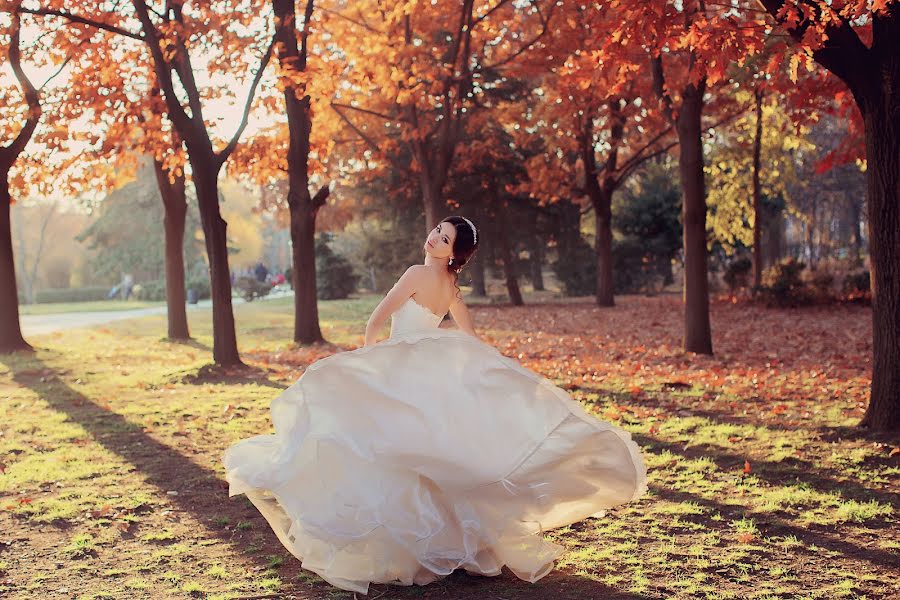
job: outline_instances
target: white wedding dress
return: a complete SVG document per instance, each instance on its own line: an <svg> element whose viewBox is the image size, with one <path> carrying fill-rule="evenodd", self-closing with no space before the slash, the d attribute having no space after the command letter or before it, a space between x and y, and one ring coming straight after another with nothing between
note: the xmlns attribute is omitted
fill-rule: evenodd
<svg viewBox="0 0 900 600"><path fill-rule="evenodd" d="M369 583L425 584L460 568L483 575L498 575L505 564L517 577L533 582L548 574L563 548L544 539L542 532L572 523L641 497L647 489L646 469L638 446L627 432L590 415L564 391L483 342L459 330L438 328L443 318L410 298L393 314L390 338L373 345L336 354L315 362L270 405L275 434L250 437L228 448L223 457L231 496L245 493L268 521L283 544L308 569L339 588L367 594Z"/></svg>

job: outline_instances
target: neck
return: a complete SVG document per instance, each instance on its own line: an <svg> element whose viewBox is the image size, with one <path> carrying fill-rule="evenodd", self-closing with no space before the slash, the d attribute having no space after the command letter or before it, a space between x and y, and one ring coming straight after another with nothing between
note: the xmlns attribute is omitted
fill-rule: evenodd
<svg viewBox="0 0 900 600"><path fill-rule="evenodd" d="M426 253L424 261L424 265L432 267L447 269L446 268L448 264L449 260L448 258L436 258L431 255Z"/></svg>

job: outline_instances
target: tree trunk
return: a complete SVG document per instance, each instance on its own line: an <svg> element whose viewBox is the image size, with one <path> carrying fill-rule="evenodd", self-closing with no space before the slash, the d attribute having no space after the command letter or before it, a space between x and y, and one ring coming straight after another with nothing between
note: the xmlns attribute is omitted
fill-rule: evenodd
<svg viewBox="0 0 900 600"><path fill-rule="evenodd" d="M862 204L858 198L854 197L849 199L849 214L851 233L851 247L853 251L853 255L852 259L854 264L859 265L862 263L863 252L861 223L862 219Z"/></svg>
<svg viewBox="0 0 900 600"><path fill-rule="evenodd" d="M813 203L810 218L806 223L806 241L808 253L808 261L810 270L814 270L816 266L816 254L815 233L817 225L817 220L818 212L816 203Z"/></svg>
<svg viewBox="0 0 900 600"><path fill-rule="evenodd" d="M485 267L484 263L487 252L486 251L484 242L480 243L481 248L472 264L471 279L472 277L472 296L487 297L485 278Z"/></svg>
<svg viewBox="0 0 900 600"><path fill-rule="evenodd" d="M560 256L569 256L581 239L580 224L581 215L579 206L570 201L561 201L556 204L558 221L557 232L558 230L557 251Z"/></svg>
<svg viewBox="0 0 900 600"><path fill-rule="evenodd" d="M612 99L609 103L611 123L609 141L611 148L606 162L602 185L598 178L598 169L596 163L592 117L585 118L582 132L579 137L579 147L585 171L585 189L594 209L596 230L595 237L596 272L595 299L598 306L605 307L614 307L614 298L612 264L611 196L614 189L612 174L616 168L618 153L618 147L623 135L623 122L618 99Z"/></svg>
<svg viewBox="0 0 900 600"><path fill-rule="evenodd" d="M900 93L897 86L900 81L900 58L895 56L882 88L875 88L864 113L867 158L869 247L873 296L873 359L870 403L860 424L876 430L893 431L900 429Z"/></svg>
<svg viewBox="0 0 900 600"><path fill-rule="evenodd" d="M598 306L605 307L615 306L614 297L612 258L611 198L611 192L597 185L596 192L591 194L594 209L596 230L595 247L597 269L596 274L596 302ZM589 186L590 191L594 186Z"/></svg>
<svg viewBox="0 0 900 600"><path fill-rule="evenodd" d="M209 264L209 272L212 301L213 335L213 359L219 366L230 366L243 365L238 352L232 302L230 272L227 251L226 223L220 214L218 193L217 170L212 162L198 158L202 151L196 151L189 153Z"/></svg>
<svg viewBox="0 0 900 600"><path fill-rule="evenodd" d="M8 185L9 168L5 167L0 174L0 353L7 353L19 350L31 351L34 349L24 339L21 332L12 240L11 217L11 198Z"/></svg>
<svg viewBox="0 0 900 600"><path fill-rule="evenodd" d="M784 221L783 210L776 207L765 211L764 222L764 239L765 255L763 261L764 265L774 265L780 261L784 252Z"/></svg>
<svg viewBox="0 0 900 600"><path fill-rule="evenodd" d="M303 344L310 344L324 341L320 326L318 315L315 252L316 212L307 208L312 202L307 191L305 200L289 200L291 220L292 258L293 264L292 274L294 289L294 341ZM301 196L304 190L300 190Z"/></svg>
<svg viewBox="0 0 900 600"><path fill-rule="evenodd" d="M543 277L544 250L542 242L538 236L536 236L535 244L531 253L531 259L530 263L531 269L531 277L534 291L543 291L545 288Z"/></svg>
<svg viewBox="0 0 900 600"><path fill-rule="evenodd" d="M154 160L154 170L165 211L164 218L165 244L165 271L168 324L168 338L179 340L191 339L186 315L185 272L183 250L187 204L184 175L177 177L174 183L170 181L167 172L159 161Z"/></svg>
<svg viewBox="0 0 900 600"><path fill-rule="evenodd" d="M498 246L501 253L504 269L507 290L511 303L516 306L520 306L524 305L523 299L516 276L514 258L514 254L510 245L507 232L507 226L502 215L498 215L499 218L497 232L497 236Z"/></svg>
<svg viewBox="0 0 900 600"><path fill-rule="evenodd" d="M895 9L872 14L872 41L868 49L846 22L827 30L829 41L813 53L813 58L844 81L849 87L862 114L865 127L867 170L867 203L873 301L873 360L870 402L860 425L883 431L897 431L900 427L900 91L900 13ZM770 14L777 18L785 2L776 0L762 0ZM798 41L804 36L806 21L788 32Z"/></svg>
<svg viewBox="0 0 900 600"><path fill-rule="evenodd" d="M681 108L675 121L679 142L679 166L683 197L684 293L685 316L684 331L684 350L702 354L713 354L709 313L708 272L707 256L705 184L703 166L702 130L701 125L703 86L699 89L690 83L683 91Z"/></svg>
<svg viewBox="0 0 900 600"><path fill-rule="evenodd" d="M429 233L445 216L444 205L441 200L442 188L432 179L422 176L423 183L422 187L423 201L425 216L426 233Z"/></svg>
<svg viewBox="0 0 900 600"><path fill-rule="evenodd" d="M487 296L486 283L486 264L490 259L491 254L490 241L491 237L490 233L489 220L486 216L488 211L482 202L467 205L467 210L471 210L478 228L480 237L478 251L474 254L467 267L471 269L470 275L472 290L471 295L483 298Z"/></svg>
<svg viewBox="0 0 900 600"><path fill-rule="evenodd" d="M756 124L753 148L753 171L752 175L753 195L753 288L758 289L762 282L763 262L761 236L762 227L761 194L760 174L761 164L762 128L762 105L763 93L758 89L755 94L756 106Z"/></svg>
<svg viewBox="0 0 900 600"><path fill-rule="evenodd" d="M308 161L312 124L310 110L310 97L294 85L284 85L284 96L289 127L288 172L289 187L288 198L292 247L292 275L294 291L294 342L305 344L324 342L318 316L315 247L316 219L319 208L324 205L329 193L328 186L321 188L314 198L309 191ZM273 0L273 6L276 22L280 24L276 34L279 46L278 59L283 66L306 70L306 37L308 30L303 30L302 46L298 47L295 0ZM304 24L312 17L313 5L312 0L307 0Z"/></svg>

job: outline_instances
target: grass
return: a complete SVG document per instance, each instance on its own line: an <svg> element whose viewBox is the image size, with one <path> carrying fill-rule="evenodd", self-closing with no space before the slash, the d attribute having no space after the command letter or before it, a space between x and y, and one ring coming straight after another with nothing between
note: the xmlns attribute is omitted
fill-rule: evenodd
<svg viewBox="0 0 900 600"><path fill-rule="evenodd" d="M68 302L33 304L26 304L20 305L19 310L20 315L43 315L79 312L110 311L122 311L161 306L167 305L164 301L110 300L97 300L99 301Z"/></svg>
<svg viewBox="0 0 900 600"><path fill-rule="evenodd" d="M850 427L862 409L841 399L866 385L864 370L823 379L802 365L781 369L766 380L753 373L755 357L725 346L716 358L687 360L663 348L655 359L649 344L662 333L616 345L627 318L644 324L663 317L641 317L644 305L656 315L669 309L663 300L622 298L614 323L593 306L508 308L472 307L483 332L504 352L563 386L592 412L629 430L642 448L650 473L650 492L640 500L545 535L566 549L553 573L533 586L508 576L458 583L454 578L425 588L390 588L390 598L420 597L430 589L461 598L499 597L521 599L630 593L653 598L882 598L891 588L900 549L896 508L900 463L880 441L855 435ZM0 529L18 532L13 546L0 563L0 594L52 594L66 586L75 597L229 598L267 594L294 594L309 598L352 598L306 570L278 543L264 519L244 497L227 498L220 452L239 438L270 430L268 403L315 359L360 344L366 319L377 297L320 303L321 329L332 344L299 349L290 342L293 306L290 297L234 306L241 352L250 369L236 373L209 371L212 338L207 313L188 312L193 342L175 343L165 340L165 316L158 315L34 338L37 354L0 356ZM745 321L767 318L714 306L717 327L740 330ZM760 399L760 386L744 388L744 380L753 377L784 397L779 400ZM53 555L24 554L37 547L60 549ZM522 323L544 323L525 332ZM822 396L803 396L805 388ZM679 377L689 384L671 385Z"/></svg>

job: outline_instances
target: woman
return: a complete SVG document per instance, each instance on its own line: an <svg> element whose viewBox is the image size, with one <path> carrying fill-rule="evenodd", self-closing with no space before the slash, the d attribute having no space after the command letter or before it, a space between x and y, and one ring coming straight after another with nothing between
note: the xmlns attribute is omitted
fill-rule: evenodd
<svg viewBox="0 0 900 600"><path fill-rule="evenodd" d="M374 310L366 326L364 347L318 360L270 405L276 433L248 438L227 449L224 458L230 495L245 493L269 522L283 544L302 561L301 565L337 587L366 594L370 583L426 584L459 568L481 575L498 575L505 564L517 577L533 582L548 574L563 548L544 539L545 530L567 525L642 496L647 488L646 469L639 449L628 433L590 415L564 391L478 339L457 284L458 273L478 248L478 233L471 220L454 215L440 222L425 239L425 264L410 267ZM390 315L391 338L376 343L376 334ZM460 329L438 328L448 310Z"/></svg>

